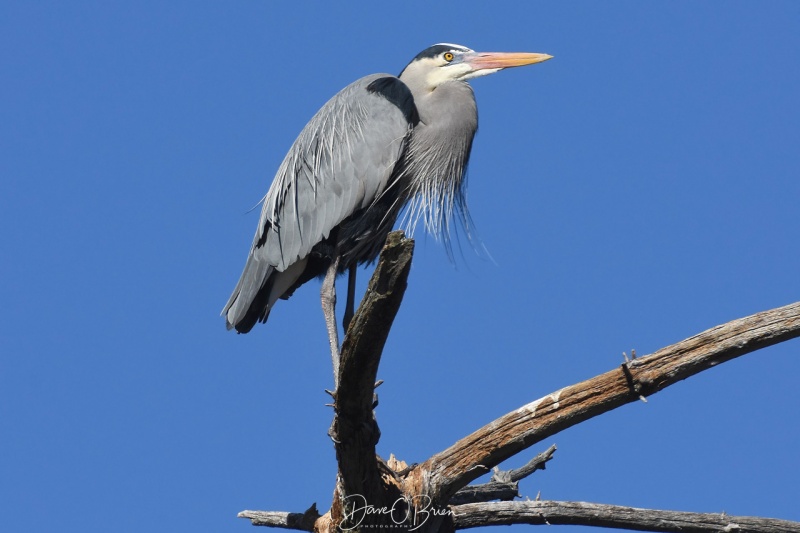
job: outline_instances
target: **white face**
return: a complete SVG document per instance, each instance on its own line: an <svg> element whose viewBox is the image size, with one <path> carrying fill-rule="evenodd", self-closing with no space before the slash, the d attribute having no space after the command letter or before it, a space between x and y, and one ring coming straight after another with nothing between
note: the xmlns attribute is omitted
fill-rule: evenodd
<svg viewBox="0 0 800 533"><path fill-rule="evenodd" d="M446 44L439 44L432 47L422 53L405 68L400 77L403 81L419 88L425 88L432 91L437 87L449 81L465 81L470 79L495 73L506 68L534 64L550 59L551 55L536 53L476 52L463 46Z"/></svg>
<svg viewBox="0 0 800 533"><path fill-rule="evenodd" d="M406 80L413 79L420 82L431 90L448 81L465 81L477 77L491 74L500 70L500 68L488 69L475 69L468 60L476 55L474 51L467 48L455 45L452 49L443 51L432 57L427 57L416 60L406 67L400 78Z"/></svg>
<svg viewBox="0 0 800 533"><path fill-rule="evenodd" d="M432 68L428 76L428 80L437 85L449 81L456 80L465 81L474 78L487 75L498 72L502 68L476 68L470 61L479 54L469 49L464 49L456 48L452 50L443 52L433 59L437 68Z"/></svg>

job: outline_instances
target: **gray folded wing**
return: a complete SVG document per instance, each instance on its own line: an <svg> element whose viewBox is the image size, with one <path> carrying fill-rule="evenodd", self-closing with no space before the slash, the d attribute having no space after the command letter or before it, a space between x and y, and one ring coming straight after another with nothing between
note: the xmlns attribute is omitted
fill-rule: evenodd
<svg viewBox="0 0 800 533"><path fill-rule="evenodd" d="M361 209L369 207L390 185L405 147L412 124L413 99L408 90L398 79L385 73L363 78L346 87L323 106L304 128L283 161L264 200L260 220L243 274L222 313L226 317L229 328L235 326L248 315L257 314L259 320L265 320L271 306L302 273L305 258L316 244L329 236L331 231L346 218ZM279 295L274 287L283 287Z"/></svg>

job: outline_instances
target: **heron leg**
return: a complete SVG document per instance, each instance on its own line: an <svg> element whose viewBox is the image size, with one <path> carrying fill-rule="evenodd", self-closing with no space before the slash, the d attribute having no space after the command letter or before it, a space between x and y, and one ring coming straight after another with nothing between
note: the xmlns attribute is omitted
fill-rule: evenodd
<svg viewBox="0 0 800 533"><path fill-rule="evenodd" d="M349 267L348 286L347 299L345 311L343 319L343 327L346 335L350 323L354 315L354 304L356 285L356 278L357 266L354 264Z"/></svg>
<svg viewBox="0 0 800 533"><path fill-rule="evenodd" d="M332 360L334 377L334 385L338 388L339 362L340 358L338 332L335 315L336 296L335 285L335 280L337 273L340 258L337 254L333 259L327 271L321 287L321 302L328 333Z"/></svg>

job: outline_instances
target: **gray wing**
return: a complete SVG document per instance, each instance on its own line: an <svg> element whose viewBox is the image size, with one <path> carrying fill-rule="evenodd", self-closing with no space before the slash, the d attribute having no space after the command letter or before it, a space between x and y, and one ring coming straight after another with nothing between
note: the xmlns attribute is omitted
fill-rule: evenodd
<svg viewBox="0 0 800 533"><path fill-rule="evenodd" d="M328 237L332 229L357 210L370 206L390 185L394 171L405 147L413 122L410 118L415 111L412 95L401 81L387 74L376 74L361 79L346 87L323 106L304 128L284 159L264 200L260 220L243 274L222 313L226 317L229 328L236 326L238 331L248 331L255 322L254 313L263 321L274 303L302 273L306 258L316 244Z"/></svg>

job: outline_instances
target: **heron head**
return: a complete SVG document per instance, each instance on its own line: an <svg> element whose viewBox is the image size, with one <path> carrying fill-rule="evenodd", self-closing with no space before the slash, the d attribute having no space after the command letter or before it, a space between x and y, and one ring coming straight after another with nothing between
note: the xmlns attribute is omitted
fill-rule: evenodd
<svg viewBox="0 0 800 533"><path fill-rule="evenodd" d="M552 58L549 54L530 53L476 52L464 46L446 43L442 43L431 46L419 53L405 68L398 77L405 82L424 86L431 90L448 81L463 81L497 72L506 68L528 65L542 62Z"/></svg>

